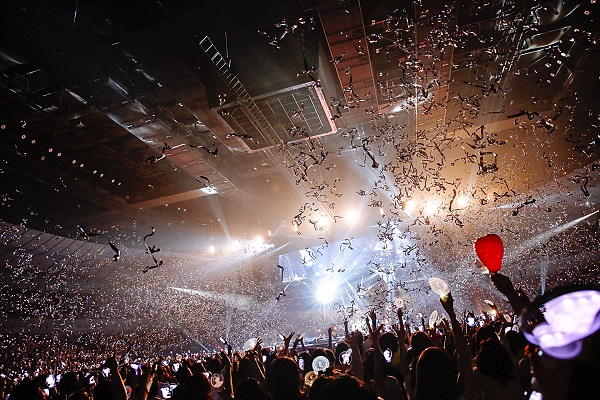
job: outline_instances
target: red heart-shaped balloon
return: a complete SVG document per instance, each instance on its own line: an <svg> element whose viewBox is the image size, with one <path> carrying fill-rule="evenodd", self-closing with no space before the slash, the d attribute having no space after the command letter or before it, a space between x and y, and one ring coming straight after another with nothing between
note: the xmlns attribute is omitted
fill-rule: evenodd
<svg viewBox="0 0 600 400"><path fill-rule="evenodd" d="M474 244L474 248L477 255L482 264L488 269L490 273L496 273L501 269L504 252L504 248L503 243L500 237L494 234L491 234L477 239Z"/></svg>

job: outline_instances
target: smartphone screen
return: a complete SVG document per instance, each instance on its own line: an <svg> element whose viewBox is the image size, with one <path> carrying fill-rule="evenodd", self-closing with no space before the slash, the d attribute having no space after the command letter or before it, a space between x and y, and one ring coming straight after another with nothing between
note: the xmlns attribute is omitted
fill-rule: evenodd
<svg viewBox="0 0 600 400"><path fill-rule="evenodd" d="M298 366L300 370L304 371L305 367L305 363L303 358L299 358L298 361Z"/></svg>

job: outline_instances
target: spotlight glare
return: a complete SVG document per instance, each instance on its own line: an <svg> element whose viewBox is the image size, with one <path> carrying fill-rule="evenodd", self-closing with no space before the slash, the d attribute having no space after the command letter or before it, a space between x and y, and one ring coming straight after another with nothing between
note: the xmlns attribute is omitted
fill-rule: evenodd
<svg viewBox="0 0 600 400"><path fill-rule="evenodd" d="M466 196L459 196L458 198L457 196L456 203L457 207L462 208L466 207L467 206L469 202L469 198Z"/></svg>
<svg viewBox="0 0 600 400"><path fill-rule="evenodd" d="M208 250L210 252L208 253L214 254L216 251L215 247L211 245Z"/></svg>
<svg viewBox="0 0 600 400"><path fill-rule="evenodd" d="M414 211L416 207L416 204L414 200L408 200L405 202L404 209L407 213L408 212Z"/></svg>
<svg viewBox="0 0 600 400"><path fill-rule="evenodd" d="M254 242L255 246L262 246L264 242L263 238L261 236L257 236L254 238Z"/></svg>
<svg viewBox="0 0 600 400"><path fill-rule="evenodd" d="M324 304L328 304L332 302L335 296L335 288L330 281L325 280L320 283L315 292L315 296L318 302Z"/></svg>
<svg viewBox="0 0 600 400"><path fill-rule="evenodd" d="M317 225L319 229L323 229L327 227L328 225L328 219L327 215L322 215L318 217L317 221Z"/></svg>
<svg viewBox="0 0 600 400"><path fill-rule="evenodd" d="M346 217L350 223L354 223L358 221L360 214L355 210L351 210L345 214Z"/></svg>
<svg viewBox="0 0 600 400"><path fill-rule="evenodd" d="M435 214L437 210L437 204L430 202L425 205L424 210L423 210L425 214L430 216Z"/></svg>
<svg viewBox="0 0 600 400"><path fill-rule="evenodd" d="M233 251L240 249L241 245L241 243L239 241L235 240L230 243L230 246Z"/></svg>

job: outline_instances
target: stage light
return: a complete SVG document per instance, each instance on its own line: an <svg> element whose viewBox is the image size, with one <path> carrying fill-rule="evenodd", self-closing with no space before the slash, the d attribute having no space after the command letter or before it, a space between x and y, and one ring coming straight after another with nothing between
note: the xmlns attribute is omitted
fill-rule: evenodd
<svg viewBox="0 0 600 400"><path fill-rule="evenodd" d="M360 214L356 210L352 210L345 213L345 217L347 218L349 222L353 224L358 221Z"/></svg>
<svg viewBox="0 0 600 400"><path fill-rule="evenodd" d="M407 200L404 205L404 209L406 212L410 212L415 210L416 206L416 202L413 200Z"/></svg>
<svg viewBox="0 0 600 400"><path fill-rule="evenodd" d="M208 250L210 252L208 253L214 254L216 251L215 247L211 245Z"/></svg>
<svg viewBox="0 0 600 400"><path fill-rule="evenodd" d="M423 210L425 214L430 216L435 214L438 208L436 203L432 202L427 202Z"/></svg>
<svg viewBox="0 0 600 400"><path fill-rule="evenodd" d="M335 288L331 281L325 280L320 283L315 292L315 296L318 301L323 304L328 304L332 302L335 296Z"/></svg>
<svg viewBox="0 0 600 400"><path fill-rule="evenodd" d="M231 242L230 245L231 250L235 251L240 249L241 247L241 243L239 241L235 240Z"/></svg>
<svg viewBox="0 0 600 400"><path fill-rule="evenodd" d="M264 242L263 238L260 236L256 236L254 239L254 245L258 247L262 246Z"/></svg>
<svg viewBox="0 0 600 400"><path fill-rule="evenodd" d="M469 198L466 196L458 196L455 201L458 208L463 208L467 206L469 202Z"/></svg>

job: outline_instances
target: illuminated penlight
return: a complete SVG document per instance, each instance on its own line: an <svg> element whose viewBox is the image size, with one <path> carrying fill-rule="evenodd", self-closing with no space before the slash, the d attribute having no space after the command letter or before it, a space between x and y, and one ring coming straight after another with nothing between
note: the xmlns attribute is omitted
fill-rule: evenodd
<svg viewBox="0 0 600 400"><path fill-rule="evenodd" d="M416 206L416 202L413 200L409 200L405 202L404 209L406 212L410 212L415 210Z"/></svg>
<svg viewBox="0 0 600 400"><path fill-rule="evenodd" d="M210 252L208 253L214 254L216 251L215 247L211 245L208 250Z"/></svg>
<svg viewBox="0 0 600 400"><path fill-rule="evenodd" d="M435 214L438 208L436 203L430 202L425 205L424 210L423 210L425 214L430 216Z"/></svg>
<svg viewBox="0 0 600 400"><path fill-rule="evenodd" d="M456 206L459 208L463 208L467 206L469 202L469 198L466 196L460 196L456 198Z"/></svg>
<svg viewBox="0 0 600 400"><path fill-rule="evenodd" d="M317 301L323 304L328 304L332 302L335 296L335 288L330 281L324 279L319 285L316 290L315 295Z"/></svg>
<svg viewBox="0 0 600 400"><path fill-rule="evenodd" d="M293 226L293 228L294 232L298 232L299 229L298 224L294 223Z"/></svg>

